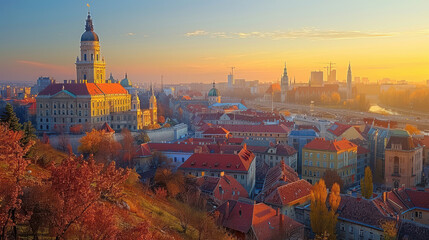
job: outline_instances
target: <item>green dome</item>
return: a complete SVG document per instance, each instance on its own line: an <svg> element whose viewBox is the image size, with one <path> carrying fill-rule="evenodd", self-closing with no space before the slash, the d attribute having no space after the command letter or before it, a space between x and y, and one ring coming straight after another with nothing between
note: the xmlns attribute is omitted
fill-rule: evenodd
<svg viewBox="0 0 429 240"><path fill-rule="evenodd" d="M208 96L211 97L216 97L220 96L220 94L219 90L215 88L215 83L213 83L213 88L209 91Z"/></svg>
<svg viewBox="0 0 429 240"><path fill-rule="evenodd" d="M127 74L126 74L124 79L122 80L121 80L120 84L124 87L132 87L132 85L131 81L127 78Z"/></svg>

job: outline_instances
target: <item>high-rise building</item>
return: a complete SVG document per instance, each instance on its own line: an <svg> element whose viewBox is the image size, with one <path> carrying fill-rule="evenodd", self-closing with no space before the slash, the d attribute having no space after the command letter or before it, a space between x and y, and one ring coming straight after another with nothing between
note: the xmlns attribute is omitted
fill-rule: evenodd
<svg viewBox="0 0 429 240"><path fill-rule="evenodd" d="M281 100L283 103L287 101L288 81L289 82L288 76L287 73L286 63L285 63L283 75L281 79Z"/></svg>
<svg viewBox="0 0 429 240"><path fill-rule="evenodd" d="M231 89L233 88L235 83L234 80L234 75L233 70L234 72L234 67L232 67L231 70L230 74L228 76L228 88Z"/></svg>
<svg viewBox="0 0 429 240"><path fill-rule="evenodd" d="M349 62L347 77L347 99L349 99L353 98L352 93L352 75L350 63Z"/></svg>
<svg viewBox="0 0 429 240"><path fill-rule="evenodd" d="M311 87L319 86L323 86L323 71L313 71L311 72L310 83Z"/></svg>
<svg viewBox="0 0 429 240"><path fill-rule="evenodd" d="M86 20L85 32L81 35L81 58L77 57L76 63L77 77L77 82L100 83L105 83L105 64L104 57L101 56L100 51L100 46L99 39L98 35L94 32L94 28L90 14L88 11L88 16Z"/></svg>

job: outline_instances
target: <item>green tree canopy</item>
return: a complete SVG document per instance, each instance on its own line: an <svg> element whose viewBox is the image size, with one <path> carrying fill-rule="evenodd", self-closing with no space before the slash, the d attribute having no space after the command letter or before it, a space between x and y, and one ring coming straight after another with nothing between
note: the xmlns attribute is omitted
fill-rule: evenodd
<svg viewBox="0 0 429 240"><path fill-rule="evenodd" d="M21 130L22 125L19 122L19 118L17 117L12 105L8 103L5 108L5 109L4 113L1 116L0 121L6 123L10 130L17 131Z"/></svg>

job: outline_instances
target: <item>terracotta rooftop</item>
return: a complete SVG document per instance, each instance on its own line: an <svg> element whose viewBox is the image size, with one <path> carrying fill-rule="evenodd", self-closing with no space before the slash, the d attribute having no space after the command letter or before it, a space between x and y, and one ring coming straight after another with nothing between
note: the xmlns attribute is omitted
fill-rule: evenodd
<svg viewBox="0 0 429 240"><path fill-rule="evenodd" d="M267 196L265 197L264 201L265 203L280 206L284 206L289 205L293 202L300 199L305 198L309 198L311 193L312 185L303 179L297 181L286 184L278 187Z"/></svg>
<svg viewBox="0 0 429 240"><path fill-rule="evenodd" d="M103 130L107 133L114 133L115 131L111 128L107 122L105 122L102 126L100 130Z"/></svg>
<svg viewBox="0 0 429 240"><path fill-rule="evenodd" d="M204 135L225 135L225 136L230 132L224 128L220 127L213 127L209 128L202 133Z"/></svg>
<svg viewBox="0 0 429 240"><path fill-rule="evenodd" d="M268 171L265 178L263 187L260 193L255 199L256 200L261 202L264 201L265 197L269 195L278 187L292 182L299 181L299 178L297 173L290 167L282 161L279 164L268 170Z"/></svg>
<svg viewBox="0 0 429 240"><path fill-rule="evenodd" d="M118 83L103 83L99 84L93 83L64 83L66 84L58 83L51 84L39 93L39 96L51 96L56 94L64 90L74 95L79 96L92 95L115 94L128 94L128 91L124 88Z"/></svg>
<svg viewBox="0 0 429 240"><path fill-rule="evenodd" d="M197 183L202 192L208 194L213 197L214 197L216 202L220 204L227 200L237 200L241 197L246 198L248 197L248 193L240 183L233 177L225 174L226 175L219 177L207 176L197 177Z"/></svg>
<svg viewBox="0 0 429 240"><path fill-rule="evenodd" d="M229 172L247 172L255 156L252 152L248 150L246 146L243 146L243 149L237 154L233 154L199 153L195 153L184 162L180 167L181 170L188 169L194 169L203 171L206 170L213 170Z"/></svg>
<svg viewBox="0 0 429 240"><path fill-rule="evenodd" d="M225 124L220 125L227 130L231 132L242 132L263 133L268 133L266 134L277 133L286 134L290 132L289 128L282 124L276 125L241 125Z"/></svg>
<svg viewBox="0 0 429 240"><path fill-rule="evenodd" d="M338 137L339 136L349 129L350 128L354 126L350 125L344 124L337 122L335 122L327 131Z"/></svg>
<svg viewBox="0 0 429 240"><path fill-rule="evenodd" d="M255 204L250 201L242 200L234 201L236 200L230 200L221 205L218 209L221 215L221 223L224 227L246 234L252 230L256 236L256 239L278 239L280 230L290 234L303 228L303 225L282 214L278 214L274 209L263 203L259 203Z"/></svg>
<svg viewBox="0 0 429 240"><path fill-rule="evenodd" d="M304 146L304 148L313 150L330 151L336 152L339 151L346 150L352 148L357 148L357 145L349 141L344 139L342 140L326 140L323 138L316 138Z"/></svg>

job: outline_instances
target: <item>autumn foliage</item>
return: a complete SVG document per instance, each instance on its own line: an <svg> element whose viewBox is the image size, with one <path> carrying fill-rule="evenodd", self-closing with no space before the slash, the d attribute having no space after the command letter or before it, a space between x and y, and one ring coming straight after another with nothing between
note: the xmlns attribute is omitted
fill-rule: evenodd
<svg viewBox="0 0 429 240"><path fill-rule="evenodd" d="M336 183L334 183L331 189L328 200L329 204L329 210L326 203L328 196L326 187L325 183L323 179L322 179L314 185L311 194L310 218L312 231L319 236L328 236L328 239L336 239L335 230L336 229L337 217L338 216L336 212L338 208L341 201L340 190L340 186Z"/></svg>
<svg viewBox="0 0 429 240"><path fill-rule="evenodd" d="M361 188L362 196L368 199L372 198L373 194L373 185L372 174L371 170L369 166L368 165L365 169L364 178L361 179Z"/></svg>

